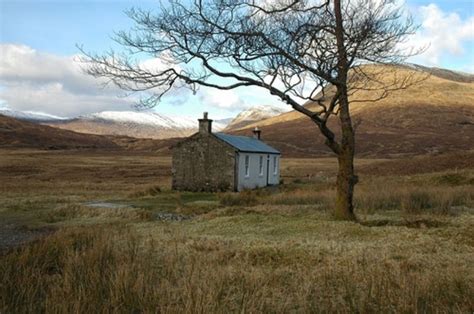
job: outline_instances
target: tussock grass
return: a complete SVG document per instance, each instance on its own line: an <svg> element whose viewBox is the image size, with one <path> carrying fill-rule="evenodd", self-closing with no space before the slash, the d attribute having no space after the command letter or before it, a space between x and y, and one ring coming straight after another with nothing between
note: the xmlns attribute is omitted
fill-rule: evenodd
<svg viewBox="0 0 474 314"><path fill-rule="evenodd" d="M434 182L440 185L460 186L461 185L474 185L474 176L470 176L464 173L454 172L450 172L452 173L447 173L440 175L434 177Z"/></svg>
<svg viewBox="0 0 474 314"><path fill-rule="evenodd" d="M219 203L223 206L254 206L258 204L259 202L259 198L256 192L248 190L237 193L224 193L220 195L219 196Z"/></svg>
<svg viewBox="0 0 474 314"><path fill-rule="evenodd" d="M305 189L296 189L287 192L277 194L270 196L267 200L268 203L276 205L311 205L319 207L328 208L333 205L334 191L329 189L330 190L321 191Z"/></svg>
<svg viewBox="0 0 474 314"><path fill-rule="evenodd" d="M150 197L158 195L162 192L162 188L159 186L152 186L142 190L133 191L127 195L131 198L144 197Z"/></svg>
<svg viewBox="0 0 474 314"><path fill-rule="evenodd" d="M355 198L356 207L365 212L373 213L382 210L399 210L406 214L416 214L414 215L424 214L455 215L464 207L474 207L474 193L472 189L464 186L458 187L417 186L404 185L402 186L394 185L386 186L382 189L372 185L366 186L362 186L356 191Z"/></svg>
<svg viewBox="0 0 474 314"><path fill-rule="evenodd" d="M2 278L0 308L1 312L137 312L311 312L469 312L473 307L474 286L471 278L466 280L466 271L459 262L443 265L449 258L440 254L436 260L425 260L424 255L410 257L397 250L393 256L357 248L348 250L343 246L305 248L288 244L278 246L258 243L247 246L231 241L208 238L193 238L170 230L168 234L150 239L122 226L101 226L101 228L73 228L61 231L31 246L16 250L3 257L0 269ZM438 271L444 267L446 271Z"/></svg>
<svg viewBox="0 0 474 314"><path fill-rule="evenodd" d="M381 186L379 182L369 182L357 187L355 195L355 206L361 213L374 213L378 211L397 210L405 214L418 215L423 214L456 215L465 207L470 208L474 207L474 192L470 186L440 186L405 184L394 183ZM310 205L316 208L330 210L334 203L335 189L330 185L322 188L320 184L308 184L304 186L294 186L282 187L279 192L244 191L239 193L228 193L219 195L219 201L222 206L252 207L260 204L279 205Z"/></svg>
<svg viewBox="0 0 474 314"><path fill-rule="evenodd" d="M151 212L140 208L105 208L91 207L83 205L68 204L70 205L62 206L46 212L42 214L43 218L46 222L53 223L64 221L66 220L94 218L102 220L120 219L124 220L141 221L152 220L153 216Z"/></svg>

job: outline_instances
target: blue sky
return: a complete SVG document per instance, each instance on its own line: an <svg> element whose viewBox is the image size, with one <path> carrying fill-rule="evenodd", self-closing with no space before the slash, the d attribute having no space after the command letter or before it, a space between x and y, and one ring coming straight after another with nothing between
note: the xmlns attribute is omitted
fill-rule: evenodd
<svg viewBox="0 0 474 314"><path fill-rule="evenodd" d="M136 7L152 9L157 7L159 1L103 0L56 0L52 1L34 0L0 0L0 101L5 105L14 109L37 111L66 116L70 116L103 110L128 110L134 102L133 98L122 97L123 93L113 88L108 90L98 89L93 79L84 76L74 64L74 55L79 54L75 44L85 45L86 50L102 52L114 46L110 37L115 31L127 29L133 25L123 11L132 7ZM413 40L417 43L425 43L430 45L426 53L411 60L421 64L474 73L474 0L433 1L425 0L408 0L405 5L421 25L420 31ZM257 93L253 90L239 90L225 93L217 91L205 90L194 96L188 93L167 98L156 110L168 114L196 116L206 110L220 118L230 116L247 107L260 104L279 104L277 100L263 93Z"/></svg>

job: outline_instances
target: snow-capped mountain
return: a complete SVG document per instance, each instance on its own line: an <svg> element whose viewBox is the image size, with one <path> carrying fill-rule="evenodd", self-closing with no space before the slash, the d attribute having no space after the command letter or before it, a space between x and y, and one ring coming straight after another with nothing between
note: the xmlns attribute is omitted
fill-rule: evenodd
<svg viewBox="0 0 474 314"><path fill-rule="evenodd" d="M0 114L19 119L82 133L96 134L101 135L116 135L143 138L163 139L177 137L186 137L198 131L198 124L197 119L192 117L167 115L150 111L104 111L80 116L73 118L64 118L44 113L28 111L17 111L5 108L0 108ZM271 106L257 106L241 112L236 118L218 119L214 119L213 126L213 131L217 132L229 129L237 129L258 121L281 114L286 111L277 107Z"/></svg>
<svg viewBox="0 0 474 314"><path fill-rule="evenodd" d="M197 130L197 122L195 118L184 116L166 115L154 112L119 111L102 111L104 112L95 113L78 117L77 119L80 119L90 121L111 122L149 126L168 129L189 129L194 131ZM227 125L226 121L230 119L215 120L212 127L217 131L224 129Z"/></svg>
<svg viewBox="0 0 474 314"><path fill-rule="evenodd" d="M168 128L191 129L196 128L196 120L190 117L168 116L154 112L117 111L102 111L104 112L95 113L78 117L77 119L81 119L91 121L116 122L118 123L135 124Z"/></svg>
<svg viewBox="0 0 474 314"><path fill-rule="evenodd" d="M69 118L61 117L45 113L32 111L20 111L14 110L7 108L0 108L0 115L2 115L18 119L19 120L42 123L61 121L65 121Z"/></svg>
<svg viewBox="0 0 474 314"><path fill-rule="evenodd" d="M186 137L198 131L198 124L197 119L189 117L168 115L147 111L143 112L129 111L104 111L96 113L80 116L64 123L59 122L48 123L49 125L78 132L85 133L107 135L118 135L129 136L139 138L147 138L162 139L176 137ZM213 130L219 131L225 128L227 124L217 121L213 122Z"/></svg>
<svg viewBox="0 0 474 314"><path fill-rule="evenodd" d="M243 111L236 116L227 126L226 130L237 129L242 128L250 124L279 115L285 112L289 111L289 109L284 109L280 107L270 106L272 105L258 105Z"/></svg>

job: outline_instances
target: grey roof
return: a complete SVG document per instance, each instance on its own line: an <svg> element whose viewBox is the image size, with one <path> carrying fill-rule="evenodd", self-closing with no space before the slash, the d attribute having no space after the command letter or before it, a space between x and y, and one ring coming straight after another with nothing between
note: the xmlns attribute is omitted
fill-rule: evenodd
<svg viewBox="0 0 474 314"><path fill-rule="evenodd" d="M252 137L240 136L231 135L223 133L214 133L218 138L226 142L238 150L244 152L266 153L275 154L280 154L280 152L274 148L268 145L262 141Z"/></svg>

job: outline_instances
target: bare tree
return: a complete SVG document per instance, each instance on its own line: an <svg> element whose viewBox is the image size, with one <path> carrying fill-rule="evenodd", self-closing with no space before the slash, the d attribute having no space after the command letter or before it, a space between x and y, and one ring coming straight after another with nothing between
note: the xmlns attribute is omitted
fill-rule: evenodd
<svg viewBox="0 0 474 314"><path fill-rule="evenodd" d="M166 5L161 4L157 13L133 8L127 12L136 25L131 31L117 33L114 39L128 50L124 53L109 52L101 55L84 52L84 61L89 63L86 71L96 77L106 77L109 81L130 92L148 92L148 98L142 99L141 106L154 107L164 95L174 88L187 87L195 91L202 86L225 90L251 86L261 88L278 97L297 111L310 118L325 137L325 144L336 154L339 164L336 201L334 216L338 219L354 220L353 191L358 180L354 170L355 135L349 108L349 95L362 89L373 89L379 91L373 101L385 97L390 90L403 88L413 81L408 77L398 78L389 84L379 78L393 67L388 66L401 63L414 52L403 50L399 47L416 28L412 21L393 0L190 0L169 0ZM141 60L143 55L161 60L160 67L146 67ZM339 121L339 137L328 126L328 121L333 118ZM387 65L381 70L367 70L370 63L381 63ZM317 105L317 110L310 110L303 102L311 102Z"/></svg>

